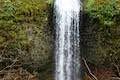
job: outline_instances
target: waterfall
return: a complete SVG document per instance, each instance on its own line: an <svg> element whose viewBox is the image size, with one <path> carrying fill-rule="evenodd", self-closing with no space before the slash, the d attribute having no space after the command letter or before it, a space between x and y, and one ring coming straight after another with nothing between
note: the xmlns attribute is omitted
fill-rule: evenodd
<svg viewBox="0 0 120 80"><path fill-rule="evenodd" d="M79 24L80 20L79 18L81 8L82 9L81 5L81 1L79 0L56 0L54 4L55 21L56 36L55 43L55 58L56 62L55 67L56 65L55 74L55 80L81 80L80 77L80 37L79 26L80 28Z"/></svg>

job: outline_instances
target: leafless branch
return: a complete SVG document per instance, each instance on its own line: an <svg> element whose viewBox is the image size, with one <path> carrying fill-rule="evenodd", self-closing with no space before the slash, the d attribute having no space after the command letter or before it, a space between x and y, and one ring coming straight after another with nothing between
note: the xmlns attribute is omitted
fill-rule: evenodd
<svg viewBox="0 0 120 80"><path fill-rule="evenodd" d="M92 73L88 65L87 64L86 60L84 59L86 58L82 58L83 61L87 69L89 74L96 80L98 80L96 76Z"/></svg>
<svg viewBox="0 0 120 80"><path fill-rule="evenodd" d="M120 70L118 65L116 64L114 64L115 67L117 71L118 76L120 77Z"/></svg>
<svg viewBox="0 0 120 80"><path fill-rule="evenodd" d="M112 77L112 80L120 80L120 78L118 77Z"/></svg>

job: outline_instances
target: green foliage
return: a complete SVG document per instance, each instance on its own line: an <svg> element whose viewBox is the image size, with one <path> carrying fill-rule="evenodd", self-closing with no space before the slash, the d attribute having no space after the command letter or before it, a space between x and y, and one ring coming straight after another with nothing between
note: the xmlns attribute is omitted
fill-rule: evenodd
<svg viewBox="0 0 120 80"><path fill-rule="evenodd" d="M86 4L87 11L91 11L94 6L94 1L96 0L88 0L87 5Z"/></svg>
<svg viewBox="0 0 120 80"><path fill-rule="evenodd" d="M114 16L118 14L119 14L119 11L120 13L118 6L117 8L118 3L117 5L117 0L110 0L112 1L106 0L88 0L86 7L86 11L92 18L96 18L99 19L99 20L101 24L110 26L115 24Z"/></svg>
<svg viewBox="0 0 120 80"><path fill-rule="evenodd" d="M29 38L27 30L30 28L34 29L42 32L43 31L44 27L45 22L46 23L48 15L47 10L49 9L48 6L47 2L46 2L42 0L34 0L36 1L30 0L20 0L22 1L17 0L11 1L13 0L1 0L0 3L1 4L0 7L0 31L1 35L0 36L1 40L0 41L2 46L3 42L9 42L14 41L20 43L22 45L30 45L31 41L30 43L28 36ZM36 27L36 29L35 28L33 25L36 25L41 27ZM42 35L44 33L41 33L41 34Z"/></svg>
<svg viewBox="0 0 120 80"><path fill-rule="evenodd" d="M3 18L8 17L8 18L14 16L15 11L14 13L14 11L15 7L10 0L5 0L3 6L3 10L2 8L3 12L2 10L3 14L1 16L5 17Z"/></svg>
<svg viewBox="0 0 120 80"><path fill-rule="evenodd" d="M55 0L50 0L46 1L49 2L47 3L53 6Z"/></svg>
<svg viewBox="0 0 120 80"><path fill-rule="evenodd" d="M23 56L19 59L22 60L24 60L24 65L27 61L27 65L28 63L37 62L33 64L39 64L39 66L45 65L50 61L49 56L50 58L51 44L51 34L50 29L51 25L49 23L49 17L51 10L51 5L50 7L51 1L49 0L50 1L46 0L0 0L0 56L7 58L11 58L14 59L17 57L22 55ZM30 63L29 67L31 65ZM33 69L34 71L34 68Z"/></svg>
<svg viewBox="0 0 120 80"><path fill-rule="evenodd" d="M94 44L92 45L95 45L94 48L91 49L91 53L89 52L88 51L89 58L88 56L89 62L90 62L96 65L101 65L101 64L105 66L111 67L111 65L115 64L120 65L120 43L119 45L120 41L120 26L119 28L120 24L119 22L120 20L120 0L86 0L88 1L86 5L85 10L88 16L87 15L86 21L88 21L86 25L90 27L91 30L95 30L94 31L90 31L94 36L93 41ZM89 30L87 31L89 32ZM96 28L93 28L94 27Z"/></svg>

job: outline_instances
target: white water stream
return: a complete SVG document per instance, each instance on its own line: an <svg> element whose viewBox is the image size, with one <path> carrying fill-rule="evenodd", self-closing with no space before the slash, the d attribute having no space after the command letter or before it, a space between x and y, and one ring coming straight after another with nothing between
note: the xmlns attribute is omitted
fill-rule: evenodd
<svg viewBox="0 0 120 80"><path fill-rule="evenodd" d="M56 28L56 32L55 47L56 47L55 52L56 67L55 72L55 80L81 80L80 77L80 31L79 33L80 28L79 23L80 25L80 10L82 9L81 2L80 0L56 0L54 6L55 19L56 23L55 28Z"/></svg>

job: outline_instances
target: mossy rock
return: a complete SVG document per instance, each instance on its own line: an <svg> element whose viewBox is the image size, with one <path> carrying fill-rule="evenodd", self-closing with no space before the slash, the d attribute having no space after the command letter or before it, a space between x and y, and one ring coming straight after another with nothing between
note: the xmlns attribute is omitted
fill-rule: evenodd
<svg viewBox="0 0 120 80"><path fill-rule="evenodd" d="M97 66L113 67L113 63L114 64L120 65L120 57L119 53L120 49L119 50L120 44L120 25L119 21L120 19L119 14L120 16L119 0L87 0L85 7L85 18L83 22L85 22L83 26L84 33L87 35L81 35L86 39L83 39L82 46L86 49L82 51L85 58L86 56L87 61ZM90 43L91 44L90 46L86 43Z"/></svg>
<svg viewBox="0 0 120 80"><path fill-rule="evenodd" d="M16 59L16 57L19 57L19 60L22 60L21 65L31 65L32 63L36 65L36 67L40 66L40 70L42 70L42 65L45 65L49 63L50 66L52 64L50 63L52 59L51 54L52 56L52 31L51 33L52 28L52 24L50 18L50 14L52 14L51 1L45 0L6 0L0 0L0 55L1 53L2 57ZM46 76L47 74L49 75L51 73L47 72L46 71ZM46 70L49 69L51 69L51 67L47 67ZM27 66L26 69L28 68ZM33 70L36 68L32 69ZM43 74L42 72L41 74Z"/></svg>

